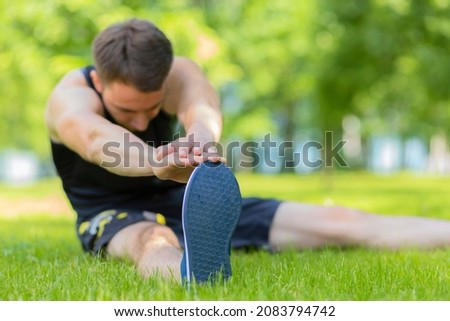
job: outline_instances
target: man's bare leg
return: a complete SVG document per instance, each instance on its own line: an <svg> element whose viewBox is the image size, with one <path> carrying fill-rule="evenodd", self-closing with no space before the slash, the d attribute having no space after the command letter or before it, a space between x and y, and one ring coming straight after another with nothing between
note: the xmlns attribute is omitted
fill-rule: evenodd
<svg viewBox="0 0 450 321"><path fill-rule="evenodd" d="M112 238L107 247L107 253L113 257L122 258L129 258L135 263L140 274L145 277L158 273L166 278L174 278L174 280L180 280L180 265L182 254L178 240L172 230L168 227L149 222L141 222L131 225L121 230Z"/></svg>
<svg viewBox="0 0 450 321"><path fill-rule="evenodd" d="M396 249L409 247L414 248L431 249L441 247L450 247L450 221L436 219L406 216L390 216L370 214L360 211L343 207L311 205L292 202L283 202L279 207L275 215L269 235L269 243L277 250L288 248L304 249L309 248L319 248L325 246L361 246L371 248L379 248Z"/></svg>

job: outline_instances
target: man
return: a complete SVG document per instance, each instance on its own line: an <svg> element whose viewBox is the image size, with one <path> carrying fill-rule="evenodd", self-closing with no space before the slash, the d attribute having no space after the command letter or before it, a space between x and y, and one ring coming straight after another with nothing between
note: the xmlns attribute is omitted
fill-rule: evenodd
<svg viewBox="0 0 450 321"><path fill-rule="evenodd" d="M49 131L54 161L67 195L77 214L77 231L84 250L94 253L104 252L114 257L132 259L143 276L149 276L157 272L166 277L179 277L183 243L188 247L183 234L182 212L187 209L183 205L183 197L193 202L189 189L185 191L185 184L191 176L199 177L208 171L214 177L213 169L221 168L217 175L228 175L220 163L223 159L204 147L218 141L221 133L221 116L217 94L202 72L191 60L173 56L171 44L161 31L147 21L132 19L107 28L96 37L93 46L95 66L69 72L56 86L51 94L46 111L46 121ZM450 222L416 217L395 217L379 216L339 207L326 207L273 200L252 198L242 200L242 212L236 225L232 217L227 232L234 232L233 237L218 235L225 250L230 242L233 247L255 246L281 250L285 248L317 248L328 245L397 248L408 246L424 248L432 248L450 245ZM195 186L199 196L215 200L220 198L213 193L216 183L220 192L230 188L230 193L237 197L238 191L232 180L193 179L188 185ZM173 141L173 123L177 119L184 129L185 135ZM203 208L195 218L199 223L208 220L208 208ZM223 213L218 217L239 216L240 203L238 207ZM198 233L190 236L206 247L211 245ZM181 265L181 273L186 274L186 257ZM213 222L205 229L214 229Z"/></svg>

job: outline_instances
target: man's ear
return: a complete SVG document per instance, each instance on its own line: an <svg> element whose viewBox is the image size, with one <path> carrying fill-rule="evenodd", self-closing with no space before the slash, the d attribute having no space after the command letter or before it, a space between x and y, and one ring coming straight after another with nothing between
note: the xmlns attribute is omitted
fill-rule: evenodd
<svg viewBox="0 0 450 321"><path fill-rule="evenodd" d="M102 92L103 88L103 86L101 82L97 72L95 70L91 70L90 72L90 76L93 82L95 89L100 93Z"/></svg>

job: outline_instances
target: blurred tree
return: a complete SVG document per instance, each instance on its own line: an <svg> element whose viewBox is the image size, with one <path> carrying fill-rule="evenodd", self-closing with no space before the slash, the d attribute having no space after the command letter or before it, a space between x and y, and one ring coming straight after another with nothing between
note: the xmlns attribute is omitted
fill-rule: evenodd
<svg viewBox="0 0 450 321"><path fill-rule="evenodd" d="M337 140L342 135L342 119L350 113L363 119L363 134L367 136L377 132L387 132L397 134L430 136L438 129L449 131L449 96L448 83L450 72L449 46L450 24L448 19L450 7L448 0L420 0L412 2L403 0L390 0L296 1L220 1L192 0L193 4L207 12L207 22L229 43L232 59L241 67L242 76L238 82L225 88L225 95L236 95L237 98L225 100L225 110L231 109L232 121L225 133L240 132L252 139L252 134L261 136L273 129L287 141L292 141L299 129L319 128L320 132L333 131Z"/></svg>
<svg viewBox="0 0 450 321"><path fill-rule="evenodd" d="M321 43L320 35L325 32L335 40L333 46L322 46L320 61L316 66L317 84L315 96L322 120L321 124L326 128L339 131L340 121L345 113L352 113L362 117L366 135L375 132L390 132L406 135L417 134L429 137L437 128L448 130L449 112L449 96L448 83L450 72L450 38L450 6L448 0L436 1L369 0L332 2L323 0L320 4L322 17L317 40Z"/></svg>

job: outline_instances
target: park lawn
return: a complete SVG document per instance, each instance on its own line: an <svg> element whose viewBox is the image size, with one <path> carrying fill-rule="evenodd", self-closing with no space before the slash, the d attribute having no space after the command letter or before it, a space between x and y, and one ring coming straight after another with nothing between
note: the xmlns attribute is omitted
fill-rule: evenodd
<svg viewBox="0 0 450 321"><path fill-rule="evenodd" d="M95 258L83 253L75 236L74 215L66 212L59 215L42 212L37 205L37 210L30 208L27 212L14 215L3 215L0 209L0 300L450 300L450 250L443 249L430 251L412 250L397 251L329 248L317 251L289 251L273 254L263 251L234 251L232 258L234 277L226 284L194 286L188 291L176 282L164 281L157 277L144 280L136 273L132 263L103 258ZM263 196L321 204L345 205L373 212L400 215L408 214L439 218L450 219L450 178L421 177L405 173L392 176L377 176L365 173L347 173L339 172L331 175L317 174L300 176L294 175L265 176L252 174L239 174L238 179L244 196ZM23 199L29 202L63 197L58 179L51 179L32 186L22 187L0 186L0 199L4 205L6 199L16 203Z"/></svg>

